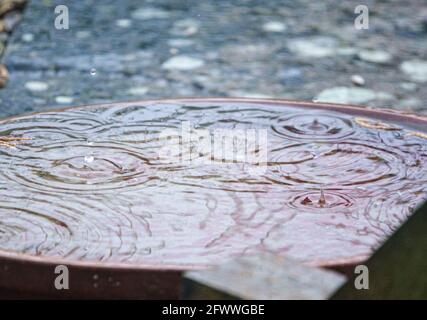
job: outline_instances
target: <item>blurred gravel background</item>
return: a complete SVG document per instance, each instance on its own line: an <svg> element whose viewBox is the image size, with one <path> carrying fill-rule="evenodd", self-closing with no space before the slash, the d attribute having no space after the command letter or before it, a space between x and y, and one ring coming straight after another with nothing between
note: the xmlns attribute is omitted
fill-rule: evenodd
<svg viewBox="0 0 427 320"><path fill-rule="evenodd" d="M158 98L197 97L267 97L306 100L332 101L398 109L427 115L427 0L393 1L360 1L258 0L173 0L140 1L136 0L58 1L29 1L23 20L10 40L4 60L11 75L7 87L0 91L0 117L61 107L93 103ZM354 29L355 7L360 4L368 5L370 14L368 30ZM68 30L56 30L54 7L60 4L68 5L70 22Z"/></svg>

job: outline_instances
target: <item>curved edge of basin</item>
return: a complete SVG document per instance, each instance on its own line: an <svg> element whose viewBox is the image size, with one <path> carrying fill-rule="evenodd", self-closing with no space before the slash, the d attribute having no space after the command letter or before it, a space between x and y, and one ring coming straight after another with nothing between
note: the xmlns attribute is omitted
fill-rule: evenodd
<svg viewBox="0 0 427 320"><path fill-rule="evenodd" d="M47 256L36 256L0 250L0 298L70 298L119 299L123 298L132 299L175 299L179 297L181 278L182 272L190 270L199 270L205 267L186 265L147 265L139 263L80 261ZM361 106L340 104L307 102L277 99L218 98L198 98L194 99L182 98L183 99L144 100L70 107L5 118L0 120L0 124L15 119L30 117L36 114L44 114L82 108L104 108L120 105L124 107L155 104L188 104L200 106L213 103L232 104L236 103L295 107L326 110L359 116L381 119L387 121L399 123L419 131L427 132L427 117L389 109L374 109ZM362 263L370 257L362 256L346 259L314 262L311 266L328 268L347 274L358 264ZM70 280L70 290L59 290L55 288L54 283L57 276L54 269L59 265L65 265L69 268Z"/></svg>

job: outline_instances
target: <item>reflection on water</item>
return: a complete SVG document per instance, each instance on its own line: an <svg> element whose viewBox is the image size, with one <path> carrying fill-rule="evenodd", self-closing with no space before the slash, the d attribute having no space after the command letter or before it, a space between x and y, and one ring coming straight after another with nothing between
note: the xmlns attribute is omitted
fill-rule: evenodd
<svg viewBox="0 0 427 320"><path fill-rule="evenodd" d="M192 105L158 104L143 106L78 109L57 113L53 112L9 120L0 126L0 220L0 248L37 255L59 256L72 259L134 262L152 264L204 265L217 263L223 259L258 249L286 254L309 263L320 263L367 256L427 197L427 140L425 134L372 119L363 119L327 111L271 107L244 104L226 106L219 103L205 108ZM268 152L267 171L253 176L245 168L245 163L229 161L225 164L169 163L157 157L166 141L158 138L163 129L178 129L185 120L204 129L263 129L268 131ZM14 147L10 146L11 137L21 137Z"/></svg>

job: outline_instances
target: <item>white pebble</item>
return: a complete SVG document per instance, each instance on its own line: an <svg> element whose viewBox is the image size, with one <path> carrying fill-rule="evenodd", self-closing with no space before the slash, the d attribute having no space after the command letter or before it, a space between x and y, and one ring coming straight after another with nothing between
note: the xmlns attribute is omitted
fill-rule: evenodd
<svg viewBox="0 0 427 320"><path fill-rule="evenodd" d="M49 87L49 86L47 83L39 81L29 81L25 83L25 88L31 91L36 92L46 91Z"/></svg>
<svg viewBox="0 0 427 320"><path fill-rule="evenodd" d="M128 19L120 19L116 21L116 26L117 26L121 28L128 28L132 25L132 21Z"/></svg>
<svg viewBox="0 0 427 320"><path fill-rule="evenodd" d="M365 79L360 75L359 75L356 74L351 76L351 80L353 83L354 84L358 86L364 86L365 84Z"/></svg>
<svg viewBox="0 0 427 320"><path fill-rule="evenodd" d="M358 53L358 57L362 60L369 62L381 64L385 64L390 62L392 59L392 55L389 53L384 51L378 50L363 50Z"/></svg>
<svg viewBox="0 0 427 320"><path fill-rule="evenodd" d="M204 61L199 59L181 55L170 58L162 64L162 68L168 70L191 70L202 67L204 65Z"/></svg>
<svg viewBox="0 0 427 320"><path fill-rule="evenodd" d="M132 17L136 19L142 20L157 19L164 19L169 17L170 16L169 12L160 9L154 8L139 8L132 13Z"/></svg>
<svg viewBox="0 0 427 320"><path fill-rule="evenodd" d="M74 101L73 97L65 96L59 96L55 97L55 102L61 104L70 104Z"/></svg>
<svg viewBox="0 0 427 320"><path fill-rule="evenodd" d="M25 42L32 42L34 39L34 35L30 33L26 33L22 35L22 40Z"/></svg>
<svg viewBox="0 0 427 320"><path fill-rule="evenodd" d="M286 26L284 23L277 21L272 21L264 24L262 27L264 31L269 32L280 33L285 31L286 30Z"/></svg>
<svg viewBox="0 0 427 320"><path fill-rule="evenodd" d="M393 99L393 96L390 94L385 92L375 91L368 89L363 88L347 87L336 87L323 90L315 99L319 102L344 103L355 104L359 104L368 102L372 100L386 100Z"/></svg>
<svg viewBox="0 0 427 320"><path fill-rule="evenodd" d="M427 61L423 60L408 60L410 61L405 61L400 65L401 70L411 78L411 80L418 82L427 82Z"/></svg>
<svg viewBox="0 0 427 320"><path fill-rule="evenodd" d="M138 87L133 87L128 90L128 92L130 95L137 96L141 96L145 95L148 91L148 88L146 87L140 86Z"/></svg>

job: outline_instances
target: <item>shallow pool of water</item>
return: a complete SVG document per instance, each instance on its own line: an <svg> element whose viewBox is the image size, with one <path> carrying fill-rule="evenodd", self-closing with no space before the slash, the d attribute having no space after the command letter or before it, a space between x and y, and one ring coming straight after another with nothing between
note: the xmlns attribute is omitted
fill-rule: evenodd
<svg viewBox="0 0 427 320"><path fill-rule="evenodd" d="M246 103L225 104L213 102L203 106L180 103L162 103L84 108L40 114L7 120L0 124L0 173L0 249L35 255L52 256L80 260L199 266L215 264L231 257L262 250L288 255L310 264L338 264L346 260L364 259L413 212L417 205L427 198L427 140L426 135L406 126L330 111L284 106L274 106ZM232 139L232 150L216 148L215 132L236 133ZM256 137L254 145L247 144L249 136ZM26 138L14 142L13 137Z"/></svg>

